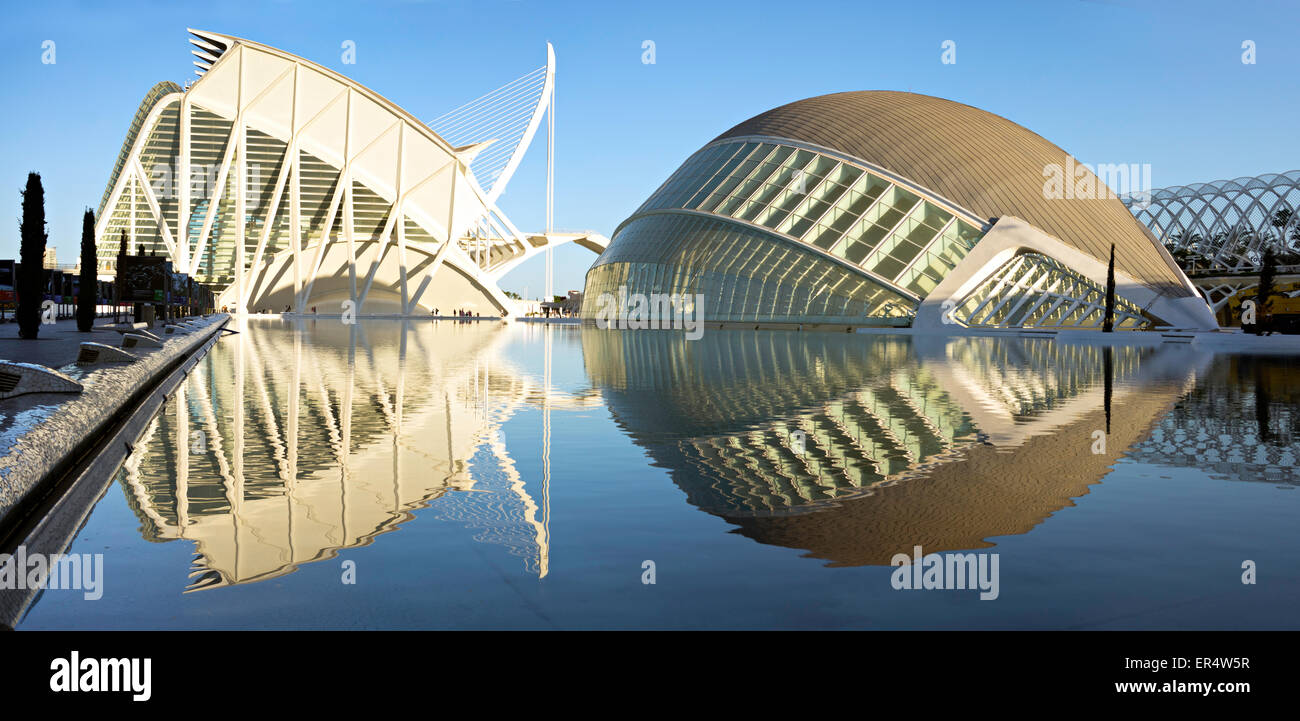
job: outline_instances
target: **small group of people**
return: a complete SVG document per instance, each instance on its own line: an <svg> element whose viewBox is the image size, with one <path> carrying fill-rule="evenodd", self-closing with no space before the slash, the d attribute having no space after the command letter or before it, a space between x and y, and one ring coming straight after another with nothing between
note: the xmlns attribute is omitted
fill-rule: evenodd
<svg viewBox="0 0 1300 721"><path fill-rule="evenodd" d="M467 318L474 317L474 313L469 310L457 309L452 312L454 317L461 318ZM441 316L440 309L434 307L432 315L436 318Z"/></svg>
<svg viewBox="0 0 1300 721"><path fill-rule="evenodd" d="M255 311L258 314L273 314L273 310L270 308L262 308ZM291 306L286 305L284 309L283 313L292 313ZM227 305L223 305L221 309L221 313L228 313L229 309ZM313 305L312 312L315 313L315 308Z"/></svg>

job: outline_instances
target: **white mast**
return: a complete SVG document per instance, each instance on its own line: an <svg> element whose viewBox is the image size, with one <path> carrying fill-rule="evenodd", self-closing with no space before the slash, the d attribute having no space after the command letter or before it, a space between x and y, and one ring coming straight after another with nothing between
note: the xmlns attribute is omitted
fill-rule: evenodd
<svg viewBox="0 0 1300 721"><path fill-rule="evenodd" d="M553 231L553 185L555 93L554 80L552 80L547 111L547 161L546 184L546 206L545 231L548 237L545 253L545 302L550 302L554 300L553 285L553 252L549 236ZM548 41L548 63L554 69L554 53L552 45Z"/></svg>

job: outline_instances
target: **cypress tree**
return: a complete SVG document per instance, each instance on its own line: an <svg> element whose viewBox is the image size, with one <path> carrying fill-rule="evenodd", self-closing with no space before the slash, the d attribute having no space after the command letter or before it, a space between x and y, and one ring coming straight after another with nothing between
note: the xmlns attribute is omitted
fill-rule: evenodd
<svg viewBox="0 0 1300 721"><path fill-rule="evenodd" d="M77 315L78 330L82 332L90 332L93 327L98 296L97 287L97 266L94 224L94 212L88 208L83 215L83 227L81 243L81 268Z"/></svg>
<svg viewBox="0 0 1300 721"><path fill-rule="evenodd" d="M20 260L22 267L16 282L20 302L15 314L19 327L19 337L25 339L37 339L41 321L41 308L44 297L45 276L43 264L47 238L43 188L39 173L29 172L26 187L22 192L22 219L20 225Z"/></svg>
<svg viewBox="0 0 1300 721"><path fill-rule="evenodd" d="M1116 301L1115 277L1114 273L1115 267L1115 247L1112 242L1110 253L1110 258L1108 267L1106 288L1105 305L1105 314L1103 324L1103 332L1113 332Z"/></svg>

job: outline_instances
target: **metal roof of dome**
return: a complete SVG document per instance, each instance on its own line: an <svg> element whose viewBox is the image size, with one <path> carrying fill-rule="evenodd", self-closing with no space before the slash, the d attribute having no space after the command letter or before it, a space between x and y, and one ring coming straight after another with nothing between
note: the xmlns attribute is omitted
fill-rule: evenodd
<svg viewBox="0 0 1300 721"><path fill-rule="evenodd" d="M898 91L861 91L831 94L800 100L762 113L731 128L714 140L752 136L790 139L831 149L881 167L987 219L1007 215L1019 217L1061 240L1101 259L1108 258L1110 242L1116 243L1116 268L1172 296L1191 295L1172 259L1118 198L1047 198L1044 189L1049 165L1067 169L1069 154L1042 137L1005 118L971 106L936 97ZM1099 190L1105 187L1093 176Z"/></svg>

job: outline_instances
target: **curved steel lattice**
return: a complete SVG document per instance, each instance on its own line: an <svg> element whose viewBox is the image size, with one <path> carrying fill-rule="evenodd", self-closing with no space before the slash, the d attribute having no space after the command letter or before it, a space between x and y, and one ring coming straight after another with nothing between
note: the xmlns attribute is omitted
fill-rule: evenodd
<svg viewBox="0 0 1300 721"><path fill-rule="evenodd" d="M1276 250L1284 252L1300 249L1300 219L1295 212L1300 206L1300 169L1287 172L1157 189L1144 194L1129 194L1121 198L1138 220L1149 227L1182 264L1210 269L1235 270L1257 266L1264 249L1270 245Z"/></svg>

